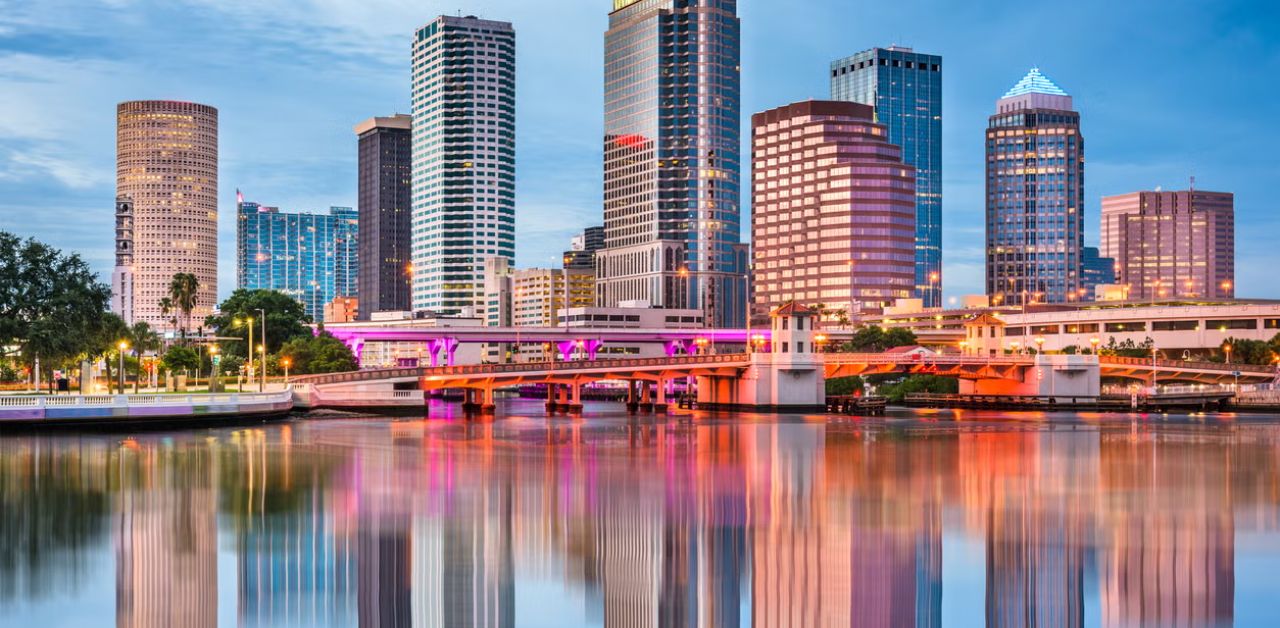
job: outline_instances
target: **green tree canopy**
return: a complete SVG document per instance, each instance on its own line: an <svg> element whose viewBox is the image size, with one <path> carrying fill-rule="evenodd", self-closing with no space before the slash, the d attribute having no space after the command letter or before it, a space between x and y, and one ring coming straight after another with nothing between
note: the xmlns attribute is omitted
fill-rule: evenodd
<svg viewBox="0 0 1280 628"><path fill-rule="evenodd" d="M162 359L161 364L162 368L169 371L193 373L199 369L201 364L201 356L195 349L182 345L173 345L167 350Z"/></svg>
<svg viewBox="0 0 1280 628"><path fill-rule="evenodd" d="M262 309L266 315L266 346L268 352L276 352L288 341L296 337L312 337L312 331L308 325L312 322L299 301L279 291L237 289L220 307L220 314L206 318L205 324L220 336L243 338L241 342L224 342L222 349L223 354L243 357L247 355L248 326L243 322L252 317L254 328L254 343L262 344L261 333L262 326L257 310Z"/></svg>
<svg viewBox="0 0 1280 628"><path fill-rule="evenodd" d="M312 374L353 371L359 369L355 357L347 346L331 334L322 330L317 336L299 336L286 343L280 350L281 357L290 359L291 365L290 372L300 374Z"/></svg>
<svg viewBox="0 0 1280 628"><path fill-rule="evenodd" d="M879 353L896 347L917 345L917 339L914 333L908 329L902 328L891 328L886 330L876 326L868 326L860 329L855 333L851 341L845 344L845 350L860 353Z"/></svg>
<svg viewBox="0 0 1280 628"><path fill-rule="evenodd" d="M181 328L184 338L190 330L191 322L191 313L198 303L199 279L192 273L177 273L172 277L168 291L168 295L159 302L163 311L166 307L181 313Z"/></svg>
<svg viewBox="0 0 1280 628"><path fill-rule="evenodd" d="M38 356L48 365L63 363L87 351L110 297L110 287L99 282L86 263L76 254L64 255L61 251L32 239L24 240L10 233L0 231L0 355L16 352L28 360Z"/></svg>

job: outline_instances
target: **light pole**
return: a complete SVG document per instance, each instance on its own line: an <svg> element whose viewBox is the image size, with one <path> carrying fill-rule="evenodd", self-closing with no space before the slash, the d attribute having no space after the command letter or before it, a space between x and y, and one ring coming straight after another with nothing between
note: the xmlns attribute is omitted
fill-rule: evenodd
<svg viewBox="0 0 1280 628"><path fill-rule="evenodd" d="M1100 339L1096 336L1090 338L1090 342L1092 349L1093 355L1098 355L1098 348L1100 343Z"/></svg>
<svg viewBox="0 0 1280 628"><path fill-rule="evenodd" d="M1157 362L1157 358L1158 350L1154 343L1151 349L1152 359L1152 391L1154 395L1158 383Z"/></svg>
<svg viewBox="0 0 1280 628"><path fill-rule="evenodd" d="M208 350L210 356L211 364L210 377L208 387L209 392L211 393L215 392L215 386L214 382L216 375L217 368L216 357L219 351L217 344L210 344Z"/></svg>
<svg viewBox="0 0 1280 628"><path fill-rule="evenodd" d="M284 371L284 382L287 387L289 380L289 368L292 360L286 357L281 359L281 363L283 367Z"/></svg>
<svg viewBox="0 0 1280 628"><path fill-rule="evenodd" d="M1230 365L1232 363L1231 360L1232 345L1228 343L1223 345L1223 349L1225 353L1226 359L1226 364Z"/></svg>
<svg viewBox="0 0 1280 628"><path fill-rule="evenodd" d="M124 395L125 389L124 353L129 347L129 343L122 339L118 344L119 363L118 392Z"/></svg>
<svg viewBox="0 0 1280 628"><path fill-rule="evenodd" d="M259 379L259 391L260 393L265 391L266 370L266 349L264 344L259 344L257 349L260 356L261 375Z"/></svg>
<svg viewBox="0 0 1280 628"><path fill-rule="evenodd" d="M248 344L246 348L247 374L249 383L252 384L254 377L254 344L253 340L254 329L252 317L247 317L242 320L236 319L237 324L243 324L247 326L248 330ZM238 381L238 389L242 388L242 384Z"/></svg>
<svg viewBox="0 0 1280 628"><path fill-rule="evenodd" d="M261 308L255 309L259 314L261 329L262 348L260 352L261 356L261 367L260 392L264 392L267 368L266 365L266 354L265 349L267 340L265 323L266 323L265 311Z"/></svg>
<svg viewBox="0 0 1280 628"><path fill-rule="evenodd" d="M1037 355L1042 354L1043 352L1043 345L1045 344L1046 340L1044 336L1037 336L1034 340L1037 346Z"/></svg>

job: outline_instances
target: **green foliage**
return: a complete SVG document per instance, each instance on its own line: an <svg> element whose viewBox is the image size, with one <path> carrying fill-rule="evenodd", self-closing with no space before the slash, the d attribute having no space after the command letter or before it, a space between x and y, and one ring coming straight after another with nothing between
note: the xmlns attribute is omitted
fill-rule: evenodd
<svg viewBox="0 0 1280 628"><path fill-rule="evenodd" d="M842 395L849 395L862 392L864 389L864 383L861 377L854 376L848 377L831 378L826 380L826 394L831 396Z"/></svg>
<svg viewBox="0 0 1280 628"><path fill-rule="evenodd" d="M11 361L5 360L0 362L0 383L7 384L17 383L20 379L20 374Z"/></svg>
<svg viewBox="0 0 1280 628"><path fill-rule="evenodd" d="M182 320L181 328L184 337L190 331L191 313L198 303L199 281L192 273L177 273L172 278L169 288L168 298L170 308L182 314ZM161 304L162 309L166 306L163 298Z"/></svg>
<svg viewBox="0 0 1280 628"><path fill-rule="evenodd" d="M896 403L902 402L908 394L919 393L957 394L959 390L959 383L957 379L933 375L912 375L897 383L883 385L877 391L891 402Z"/></svg>
<svg viewBox="0 0 1280 628"><path fill-rule="evenodd" d="M201 358L198 352L193 348L181 345L173 345L166 352L161 361L161 369L176 373L181 372L194 373L201 366Z"/></svg>
<svg viewBox="0 0 1280 628"><path fill-rule="evenodd" d="M262 326L257 310L261 309L266 315L266 345L268 353L275 353L287 342L294 338L311 336L312 332L308 325L312 322L300 302L281 292L272 290L254 290L238 289L220 305L220 315L207 317L204 325L214 330L219 336L243 338L243 341L222 343L222 355L245 357L249 333L247 319L253 318L255 344L262 344L261 332Z"/></svg>
<svg viewBox="0 0 1280 628"><path fill-rule="evenodd" d="M843 347L845 351L860 353L879 353L896 347L917 345L918 341L914 333L908 329L900 328L892 328L885 330L877 326L868 326L860 329L856 332L850 342L846 343Z"/></svg>
<svg viewBox="0 0 1280 628"><path fill-rule="evenodd" d="M77 254L64 255L58 250L32 239L24 240L10 233L0 231L0 355L16 346L16 353L30 361L39 355L44 365L62 364L87 350L100 318L110 300L110 287L97 281L97 277Z"/></svg>
<svg viewBox="0 0 1280 628"><path fill-rule="evenodd" d="M1224 343L1224 347L1231 346L1231 363L1253 365L1265 365L1274 363L1275 358L1280 352L1280 333L1269 341L1264 341L1230 338Z"/></svg>
<svg viewBox="0 0 1280 628"><path fill-rule="evenodd" d="M314 374L353 371L359 369L355 357L347 346L329 333L322 330L318 335L296 337L285 344L280 351L280 356L291 361L290 373L295 374Z"/></svg>
<svg viewBox="0 0 1280 628"><path fill-rule="evenodd" d="M1154 341L1149 337L1145 339L1143 343L1139 344L1135 343L1132 339L1127 339L1122 343L1117 343L1114 336L1109 338L1109 342L1098 350L1101 355L1111 355L1119 357L1140 358L1150 358L1152 353L1152 347L1154 347Z"/></svg>

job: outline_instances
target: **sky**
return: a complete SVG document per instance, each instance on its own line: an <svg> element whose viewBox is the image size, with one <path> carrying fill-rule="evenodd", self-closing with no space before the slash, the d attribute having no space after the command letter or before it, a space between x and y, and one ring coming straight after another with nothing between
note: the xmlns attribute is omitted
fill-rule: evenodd
<svg viewBox="0 0 1280 628"><path fill-rule="evenodd" d="M220 295L235 288L235 189L251 200L292 212L356 205L356 139L351 127L367 117L409 111L409 46L413 30L444 12L512 21L517 32L517 265L546 266L555 263L575 232L601 222L602 46L611 0L451 0L0 0L0 228L79 253L109 282L113 246L115 105L122 100L187 99L220 109ZM905 45L944 57L944 291L948 298L983 291L983 131L996 99L1034 65L1074 97L1086 142L1086 244L1097 244L1100 197L1143 189L1183 189L1194 174L1197 188L1236 193L1238 295L1280 298L1280 284L1271 273L1280 263L1280 216L1276 202L1280 168L1280 2L1233 0L1078 0L1070 2L775 0L741 0L744 137L750 113L801 100L829 97L828 62L874 46ZM744 240L749 237L748 207L744 207Z"/></svg>

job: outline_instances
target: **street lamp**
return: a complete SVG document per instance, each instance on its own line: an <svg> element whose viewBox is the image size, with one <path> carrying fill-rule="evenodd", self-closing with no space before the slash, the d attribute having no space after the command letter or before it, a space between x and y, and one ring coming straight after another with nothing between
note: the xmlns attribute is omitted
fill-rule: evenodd
<svg viewBox="0 0 1280 628"><path fill-rule="evenodd" d="M751 336L751 341L755 351L758 352L762 349L765 341L763 334L756 333Z"/></svg>
<svg viewBox="0 0 1280 628"><path fill-rule="evenodd" d="M962 355L968 355L969 353L968 349L970 343L966 340L960 340L958 344Z"/></svg>
<svg viewBox="0 0 1280 628"><path fill-rule="evenodd" d="M1020 354L1021 352L1022 342L1015 340L1010 343L1014 354Z"/></svg>
<svg viewBox="0 0 1280 628"><path fill-rule="evenodd" d="M259 344L257 350L260 356L260 363L262 372L259 381L259 392L264 392L266 376L266 362L265 345Z"/></svg>
<svg viewBox="0 0 1280 628"><path fill-rule="evenodd" d="M1046 340L1044 336L1037 336L1034 340L1037 346L1037 354L1043 353L1043 345L1045 344Z"/></svg>
<svg viewBox="0 0 1280 628"><path fill-rule="evenodd" d="M254 309L259 315L261 330L261 341L264 347L260 350L261 358L261 365L262 369L260 384L260 393L265 387L266 374L267 368L266 363L265 344L267 341L265 324L266 320L265 311L261 308Z"/></svg>
<svg viewBox="0 0 1280 628"><path fill-rule="evenodd" d="M124 362L124 353L129 347L129 343L125 340L120 340L117 346L119 357L119 380L118 389L120 394L124 394L125 379Z"/></svg>
<svg viewBox="0 0 1280 628"><path fill-rule="evenodd" d="M1226 359L1226 364L1231 364L1231 358L1232 346L1229 342L1223 345L1223 349L1225 353Z"/></svg>
<svg viewBox="0 0 1280 628"><path fill-rule="evenodd" d="M284 370L284 381L287 386L289 379L289 370L291 363L290 358L286 357L281 359L281 364Z"/></svg>
<svg viewBox="0 0 1280 628"><path fill-rule="evenodd" d="M695 344L698 348L698 354L704 354L705 350L708 343L708 339L704 337L699 337L695 339Z"/></svg>
<svg viewBox="0 0 1280 628"><path fill-rule="evenodd" d="M217 344L212 344L207 348L210 355L211 365L210 376L208 389L210 393L214 392L214 380L216 376L216 371L217 367L216 362L216 357L219 351Z"/></svg>
<svg viewBox="0 0 1280 628"><path fill-rule="evenodd" d="M1154 394L1157 384L1158 375L1157 370L1157 358L1158 350L1154 343L1151 349L1152 361L1152 389Z"/></svg>
<svg viewBox="0 0 1280 628"><path fill-rule="evenodd" d="M237 326L247 326L248 330L248 344L246 348L247 373L251 385L253 381L254 369L254 344L253 340L254 328L253 323L254 321L252 317L246 317L242 319L236 318L234 324ZM241 388L239 381L236 387Z"/></svg>
<svg viewBox="0 0 1280 628"><path fill-rule="evenodd" d="M814 336L815 343L819 353L823 352L823 349L828 339L827 335L821 333Z"/></svg>

